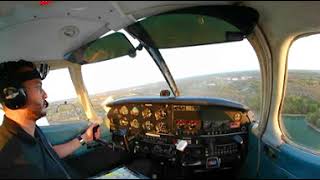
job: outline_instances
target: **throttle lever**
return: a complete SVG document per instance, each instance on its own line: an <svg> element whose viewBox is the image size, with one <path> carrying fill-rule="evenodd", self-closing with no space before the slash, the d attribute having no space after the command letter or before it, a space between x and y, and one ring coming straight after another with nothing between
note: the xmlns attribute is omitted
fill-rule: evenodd
<svg viewBox="0 0 320 180"><path fill-rule="evenodd" d="M107 146L110 144L108 143L107 142L100 139L96 139L95 134L97 131L97 129L101 126L98 124L97 126L93 127L93 140L98 143L102 144L102 145Z"/></svg>

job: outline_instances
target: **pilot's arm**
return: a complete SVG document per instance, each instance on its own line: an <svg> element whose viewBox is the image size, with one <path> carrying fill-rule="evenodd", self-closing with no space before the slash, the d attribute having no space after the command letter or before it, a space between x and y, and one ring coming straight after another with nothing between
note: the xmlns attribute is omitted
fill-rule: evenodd
<svg viewBox="0 0 320 180"><path fill-rule="evenodd" d="M80 141L82 141L85 143L89 143L93 141L94 139L93 137L95 136L96 140L100 138L100 129L99 127L95 133L96 134L93 134L93 128L99 124L91 124L87 129L82 135L79 136L82 138L75 138L70 141L63 144L61 144L53 146L53 148L60 158L63 158L71 154L76 150L82 145Z"/></svg>

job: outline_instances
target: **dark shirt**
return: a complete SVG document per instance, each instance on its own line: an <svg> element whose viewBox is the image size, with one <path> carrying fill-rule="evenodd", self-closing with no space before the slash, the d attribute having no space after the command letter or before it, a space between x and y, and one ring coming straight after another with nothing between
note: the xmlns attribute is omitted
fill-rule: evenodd
<svg viewBox="0 0 320 180"><path fill-rule="evenodd" d="M43 178L68 178L68 174L66 176L64 164L55 152L52 147L45 138L40 128L36 126L35 133L35 137L33 137L24 131L17 123L10 119L5 116L4 117L3 123L0 127L0 178Z"/></svg>

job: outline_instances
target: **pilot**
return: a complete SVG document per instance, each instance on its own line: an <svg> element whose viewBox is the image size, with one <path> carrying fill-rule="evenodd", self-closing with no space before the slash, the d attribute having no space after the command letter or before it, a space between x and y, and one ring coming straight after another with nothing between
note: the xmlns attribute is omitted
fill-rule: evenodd
<svg viewBox="0 0 320 180"><path fill-rule="evenodd" d="M0 64L0 101L5 113L3 122L0 128L0 178L25 178L29 179L34 178L87 178L99 172L111 169L124 164L131 169L151 177L153 170L152 162L144 158L133 158L128 152L115 151L107 147L96 148L80 158L71 159L67 164L63 159L69 156L83 144L88 143L100 138L100 127L95 128L99 124L91 124L84 132L73 139L63 144L56 145L52 145L41 130L36 124L37 120L46 115L46 110L49 104L46 100L47 96L46 92L42 88L42 80L45 78L47 71L38 71L35 65L31 62L23 60L6 62ZM71 168L68 163L82 165L75 168Z"/></svg>
<svg viewBox="0 0 320 180"><path fill-rule="evenodd" d="M36 123L37 120L46 115L46 109L48 105L46 92L42 88L42 81L46 76L39 72L33 63L24 60L20 60L15 62L5 62L0 64L0 96L1 104L5 113L3 122L0 128L0 178L72 178L79 177L75 171L71 170L61 159L71 154L81 146L81 143L89 143L93 141L93 137L100 138L100 128L93 134L93 128L98 124L93 124L88 127L84 133L66 143L52 146Z"/></svg>

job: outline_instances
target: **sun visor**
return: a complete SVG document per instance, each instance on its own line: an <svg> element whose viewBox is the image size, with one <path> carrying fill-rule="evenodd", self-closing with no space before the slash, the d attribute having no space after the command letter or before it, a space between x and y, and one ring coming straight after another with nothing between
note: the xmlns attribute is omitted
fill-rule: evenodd
<svg viewBox="0 0 320 180"><path fill-rule="evenodd" d="M74 50L64 55L64 59L70 62L80 64L85 64L98 62L117 58L123 56L128 55L133 58L135 51L135 49L128 39L127 39L125 35L119 32L115 32L115 33L110 34L99 39L93 41L80 47L80 48Z"/></svg>

